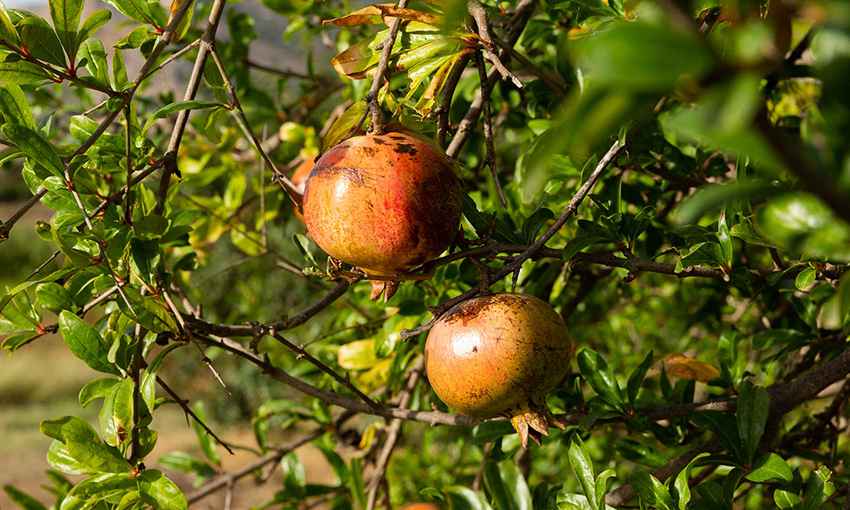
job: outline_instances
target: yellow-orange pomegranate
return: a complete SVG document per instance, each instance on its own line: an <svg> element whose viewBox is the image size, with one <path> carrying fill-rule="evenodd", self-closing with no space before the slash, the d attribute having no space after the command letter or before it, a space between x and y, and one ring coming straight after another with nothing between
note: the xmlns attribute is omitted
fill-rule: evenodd
<svg viewBox="0 0 850 510"><path fill-rule="evenodd" d="M436 256L446 249L456 235L462 209L462 190L449 159L431 142L409 132L395 131L379 135L355 136L333 147L318 159L307 181L303 202L303 213L309 235L328 255L359 268L380 282L380 288L403 272ZM393 289L388 285L386 290L389 295Z"/></svg>
<svg viewBox="0 0 850 510"><path fill-rule="evenodd" d="M434 503L428 503L421 502L417 503L408 503L401 507L401 510L440 510L440 506Z"/></svg>
<svg viewBox="0 0 850 510"><path fill-rule="evenodd" d="M529 435L538 441L537 434L547 435L550 422L561 426L549 416L545 406L545 396L558 385L568 373L573 347L562 318L545 302L530 295L503 293L474 298L458 304L440 318L429 332L425 348L426 371L430 384L441 400L463 414L481 418L509 416L525 447Z"/></svg>

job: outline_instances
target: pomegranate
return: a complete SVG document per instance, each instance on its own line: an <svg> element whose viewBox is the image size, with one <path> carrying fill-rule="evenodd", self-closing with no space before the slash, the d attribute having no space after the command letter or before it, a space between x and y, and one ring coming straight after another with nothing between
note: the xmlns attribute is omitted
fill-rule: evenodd
<svg viewBox="0 0 850 510"><path fill-rule="evenodd" d="M435 145L416 135L401 130L377 135L355 136L333 147L318 159L307 181L303 204L303 212L309 235L330 256L359 268L373 279L373 299L383 294L388 299L396 287L400 274L440 254L454 238L458 229L462 206L462 189L451 162Z"/></svg>
<svg viewBox="0 0 850 510"><path fill-rule="evenodd" d="M408 503L401 507L401 510L440 510L440 506L434 503L429 503L420 502L416 503Z"/></svg>
<svg viewBox="0 0 850 510"><path fill-rule="evenodd" d="M306 158L302 163L297 166L290 179L298 192L303 196L306 186L306 182L313 167L313 158ZM294 209L295 216L302 222L304 221L303 215L301 211L297 206Z"/></svg>
<svg viewBox="0 0 850 510"><path fill-rule="evenodd" d="M573 346L561 317L545 302L530 295L503 293L474 298L458 304L441 317L430 330L425 347L426 372L431 385L438 397L449 406L464 414L481 418L509 416L525 448L529 436L538 443L540 435L548 435L549 424L564 426L551 417L545 407L545 396L563 380L569 369Z"/></svg>

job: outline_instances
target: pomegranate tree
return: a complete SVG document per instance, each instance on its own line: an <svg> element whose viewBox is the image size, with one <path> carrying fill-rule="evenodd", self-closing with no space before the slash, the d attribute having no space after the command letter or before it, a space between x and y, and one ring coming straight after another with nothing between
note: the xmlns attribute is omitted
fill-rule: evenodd
<svg viewBox="0 0 850 510"><path fill-rule="evenodd" d="M390 297L402 273L438 255L447 248L456 235L461 214L462 196L461 186L450 161L435 145L416 135L401 130L382 134L355 136L333 147L319 158L309 175L303 200L303 213L309 235L330 256L357 267L373 280L373 298L380 296Z"/></svg>
<svg viewBox="0 0 850 510"><path fill-rule="evenodd" d="M550 421L560 426L548 413L545 406L545 396L560 383L568 372L573 350L563 319L546 302L529 295L505 293L474 298L458 304L441 317L429 332L425 348L426 371L432 387L441 400L458 412L480 418L509 416L525 447L529 436L539 441L538 434L547 435Z"/></svg>

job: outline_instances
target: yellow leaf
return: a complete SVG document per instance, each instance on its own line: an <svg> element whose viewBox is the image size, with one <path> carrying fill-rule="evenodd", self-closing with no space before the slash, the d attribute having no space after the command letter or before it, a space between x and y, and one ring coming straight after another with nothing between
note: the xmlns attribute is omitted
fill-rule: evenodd
<svg viewBox="0 0 850 510"><path fill-rule="evenodd" d="M668 374L681 379L692 380L703 382L708 382L718 377L720 373L718 369L709 364L683 354L671 354L665 358L664 363Z"/></svg>
<svg viewBox="0 0 850 510"><path fill-rule="evenodd" d="M406 21L418 21L430 25L436 26L439 22L439 18L432 14L413 9L403 8L399 8L392 4L373 4L354 11L344 16L327 20L323 20L322 24L332 24L338 26L353 26L367 24L377 24L383 22L387 25L394 18L400 18Z"/></svg>
<svg viewBox="0 0 850 510"><path fill-rule="evenodd" d="M377 64L378 60L378 56L369 46L369 41L363 41L353 45L341 52L331 59L331 63L337 72L353 79L363 79L366 75L366 71Z"/></svg>
<svg viewBox="0 0 850 510"><path fill-rule="evenodd" d="M351 342L340 347L337 354L338 362L339 366L347 370L363 370L371 368L378 362L377 358L375 354L374 343L372 339L367 339Z"/></svg>

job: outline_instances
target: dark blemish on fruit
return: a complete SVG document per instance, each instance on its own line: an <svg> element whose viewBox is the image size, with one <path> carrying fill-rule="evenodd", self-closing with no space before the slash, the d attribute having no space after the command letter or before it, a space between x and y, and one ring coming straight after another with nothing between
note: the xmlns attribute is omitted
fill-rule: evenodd
<svg viewBox="0 0 850 510"><path fill-rule="evenodd" d="M405 154L409 154L412 156L416 155L418 151L413 145L409 144L403 144L401 143L396 146L395 152Z"/></svg>
<svg viewBox="0 0 850 510"><path fill-rule="evenodd" d="M492 305L496 305L502 303L509 303L516 300L516 296L512 294L497 294L494 295L471 299L460 303L456 305L446 313L442 320L449 322L461 321L464 325L469 321L474 319L484 309Z"/></svg>
<svg viewBox="0 0 850 510"><path fill-rule="evenodd" d="M387 143L383 138L378 136L379 137L374 137L373 142L379 145L386 145Z"/></svg>

